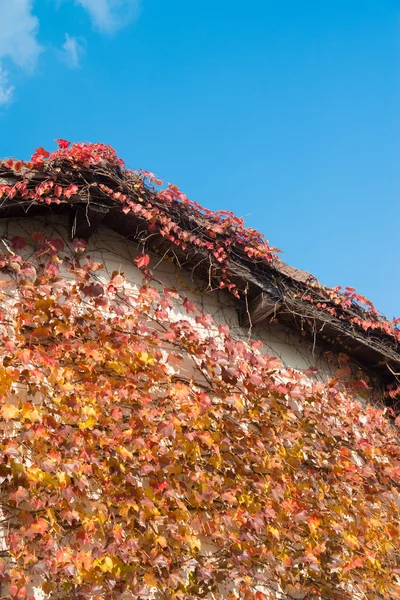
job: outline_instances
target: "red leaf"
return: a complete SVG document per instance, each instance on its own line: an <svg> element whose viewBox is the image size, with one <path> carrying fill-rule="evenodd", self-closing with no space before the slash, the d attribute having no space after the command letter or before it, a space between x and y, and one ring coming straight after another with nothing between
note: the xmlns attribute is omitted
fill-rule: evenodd
<svg viewBox="0 0 400 600"><path fill-rule="evenodd" d="M29 495L26 489L21 486L19 486L16 492L13 493L9 495L10 499L16 501L17 505L23 501L28 499Z"/></svg>
<svg viewBox="0 0 400 600"><path fill-rule="evenodd" d="M148 266L150 262L150 258L149 255L142 253L135 258L134 263L135 261L139 269L142 269Z"/></svg>
<svg viewBox="0 0 400 600"><path fill-rule="evenodd" d="M31 360L32 356L32 352L28 349L26 348L19 353L19 357L21 361L21 362L25 367Z"/></svg>
<svg viewBox="0 0 400 600"><path fill-rule="evenodd" d="M23 600L25 599L27 595L27 591L25 585L18 590L18 592L17 596L18 600Z"/></svg>
<svg viewBox="0 0 400 600"><path fill-rule="evenodd" d="M66 150L70 146L70 142L66 141L68 140L60 139L56 139L55 142L57 143L60 150Z"/></svg>
<svg viewBox="0 0 400 600"><path fill-rule="evenodd" d="M102 284L98 282L94 283L92 283L83 287L82 292L83 292L85 296L92 297L92 298L102 296L104 293L104 288Z"/></svg>
<svg viewBox="0 0 400 600"><path fill-rule="evenodd" d="M11 241L11 245L14 250L17 250L22 249L26 247L27 243L25 239L19 236L14 236Z"/></svg>
<svg viewBox="0 0 400 600"><path fill-rule="evenodd" d="M40 165L44 160L50 156L50 153L47 151L42 147L39 147L32 156L31 158L31 162L36 166L36 165Z"/></svg>
<svg viewBox="0 0 400 600"><path fill-rule="evenodd" d="M123 416L123 414L121 408L117 407L113 409L111 414L112 414L113 419L118 420L116 421L122 420Z"/></svg>
<svg viewBox="0 0 400 600"><path fill-rule="evenodd" d="M203 314L199 316L196 316L196 322L206 328L209 328L213 326L214 322L214 321L211 315L207 314Z"/></svg>
<svg viewBox="0 0 400 600"><path fill-rule="evenodd" d="M183 305L186 310L189 314L196 311L197 309L197 308L194 302L189 300L186 297L184 301L183 300Z"/></svg>
<svg viewBox="0 0 400 600"><path fill-rule="evenodd" d="M64 196L70 199L72 195L75 195L78 191L78 186L74 184L72 184L65 190L64 191Z"/></svg>

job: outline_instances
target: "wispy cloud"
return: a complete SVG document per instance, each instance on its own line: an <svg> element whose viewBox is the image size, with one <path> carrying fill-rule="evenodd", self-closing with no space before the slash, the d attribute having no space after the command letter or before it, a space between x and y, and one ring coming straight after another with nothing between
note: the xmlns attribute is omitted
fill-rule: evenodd
<svg viewBox="0 0 400 600"><path fill-rule="evenodd" d="M62 47L63 53L63 57L66 64L71 68L79 68L81 59L85 52L85 45L83 41L79 40L75 37L65 34L65 41Z"/></svg>
<svg viewBox="0 0 400 600"><path fill-rule="evenodd" d="M21 68L29 71L33 71L39 55L42 50L37 40L38 28L38 20L32 13L32 0L0 0L0 103L4 104L10 102L12 98L13 88L8 81L8 75L2 63L5 60Z"/></svg>
<svg viewBox="0 0 400 600"><path fill-rule="evenodd" d="M128 24L134 20L139 16L141 7L141 0L76 0L77 3L87 10L95 26L101 31L107 33L112 33Z"/></svg>
<svg viewBox="0 0 400 600"><path fill-rule="evenodd" d="M13 87L9 85L8 76L7 72L4 69L0 63L0 105L5 105L11 102L14 89Z"/></svg>
<svg viewBox="0 0 400 600"><path fill-rule="evenodd" d="M38 28L38 20L32 13L32 0L0 0L0 57L9 57L17 66L29 69L33 69L41 50L41 48L37 40Z"/></svg>
<svg viewBox="0 0 400 600"><path fill-rule="evenodd" d="M33 11L35 1L39 4L39 0L0 0L0 105L5 105L12 100L14 88L12 84L12 75L16 68L21 69L29 73L33 73L39 56L43 50L38 40L39 22ZM75 5L79 5L87 11L95 27L102 33L112 33L134 21L140 14L142 0L74 0ZM86 48L85 39L66 34L62 49L63 60L70 68L78 68Z"/></svg>

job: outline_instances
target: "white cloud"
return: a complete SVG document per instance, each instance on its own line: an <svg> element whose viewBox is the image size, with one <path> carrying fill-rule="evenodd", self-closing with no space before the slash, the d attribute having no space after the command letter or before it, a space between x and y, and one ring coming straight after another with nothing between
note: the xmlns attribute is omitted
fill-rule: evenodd
<svg viewBox="0 0 400 600"><path fill-rule="evenodd" d="M9 85L7 72L3 68L0 63L0 105L4 105L9 103L11 101L14 88Z"/></svg>
<svg viewBox="0 0 400 600"><path fill-rule="evenodd" d="M83 42L72 36L65 34L65 41L62 47L63 51L63 56L65 61L70 68L80 68L80 61L85 51L85 47Z"/></svg>
<svg viewBox="0 0 400 600"><path fill-rule="evenodd" d="M76 0L77 3L87 10L95 26L102 32L111 33L121 28L139 16L141 0Z"/></svg>
<svg viewBox="0 0 400 600"><path fill-rule="evenodd" d="M41 48L37 40L38 26L38 20L32 13L32 0L0 0L0 104L6 104L11 101L14 88L9 83L9 77L8 72L4 70L3 64L4 60L30 72L32 72L36 64Z"/></svg>
<svg viewBox="0 0 400 600"><path fill-rule="evenodd" d="M0 0L0 105L8 104L11 100L14 88L9 79L9 72L13 73L15 66L32 74L34 70L39 56L43 50L38 41L39 21L33 13L34 2L40 0ZM112 33L128 24L137 18L140 14L141 0L74 0L75 4L80 6L87 11L95 27L103 33ZM72 68L80 67L80 61L85 51L85 41L67 34L62 48L63 60Z"/></svg>
<svg viewBox="0 0 400 600"><path fill-rule="evenodd" d="M32 13L32 0L0 0L0 59L7 57L18 66L27 69L31 70L35 67L41 48L37 40L38 26L38 20Z"/></svg>

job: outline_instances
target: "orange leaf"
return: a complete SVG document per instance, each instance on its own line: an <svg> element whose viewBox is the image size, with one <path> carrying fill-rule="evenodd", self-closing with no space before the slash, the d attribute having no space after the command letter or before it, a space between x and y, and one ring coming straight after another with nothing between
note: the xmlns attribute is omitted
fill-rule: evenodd
<svg viewBox="0 0 400 600"><path fill-rule="evenodd" d="M5 420L9 420L14 419L19 415L19 408L12 404L4 404L1 408L0 413L1 411L1 415Z"/></svg>

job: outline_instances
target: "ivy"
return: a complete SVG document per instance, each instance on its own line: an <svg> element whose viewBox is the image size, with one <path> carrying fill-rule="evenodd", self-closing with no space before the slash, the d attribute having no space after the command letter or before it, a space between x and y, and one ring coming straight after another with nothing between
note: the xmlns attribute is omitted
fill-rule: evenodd
<svg viewBox="0 0 400 600"><path fill-rule="evenodd" d="M239 287L234 272L235 265L244 262L255 267L268 265L280 273L279 250L268 243L258 231L245 227L244 221L228 211L212 211L189 199L177 186L170 183L166 185L151 172L143 170L138 173L127 169L112 147L102 144L71 143L62 139L57 139L58 149L51 153L41 147L37 149L28 162L11 159L2 162L2 167L18 178L16 184L0 184L0 202L4 206L18 202L54 205L93 201L118 207L123 215L136 217L146 224L148 237L157 234L185 255L190 254L195 256L202 253L209 263L209 290L216 281L216 287L227 290L237 298L242 298L247 286ZM343 321L365 334L380 333L397 347L400 340L399 319L389 320L379 313L370 301L350 287L343 289L339 286L331 288L321 285L313 276L307 283L309 294L302 289L290 293L326 316Z"/></svg>
<svg viewBox="0 0 400 600"><path fill-rule="evenodd" d="M322 383L307 375L284 367L279 360L263 353L259 343L239 341L178 291L153 280L150 255L143 251L134 262L144 275L140 289L127 282L122 269L109 274L87 254L86 241L48 238L40 231L29 237L4 238L4 252L0 257L0 475L2 479L0 503L4 540L0 561L1 597L24 600L32 594L32 585L41 588L45 598L72 598L81 600L188 599L239 598L245 600L269 600L273 589L286 599L400 598L399 522L400 450L397 424L391 421L389 412L356 400L360 389L347 386L344 377ZM73 144L59 140L59 150L50 155L40 148L27 164L10 161L6 169L24 175L14 186L2 186L3 197L8 202L17 196L34 202L73 202L83 183L56 179L65 161L75 170L114 166L116 176L124 171L122 163L108 146ZM236 244L271 261L273 250L235 217L221 213L207 214L201 207L189 205L209 218L216 237L209 243L224 265L224 250ZM140 192L133 198L107 185L101 192L121 202L123 210L148 212L149 222L182 244L195 244L191 234L145 200L143 179L131 178ZM157 194L158 201L189 203L172 185ZM230 240L219 247L217 222ZM44 173L41 183L28 179L31 171ZM343 296L348 302L360 301L350 293Z"/></svg>

